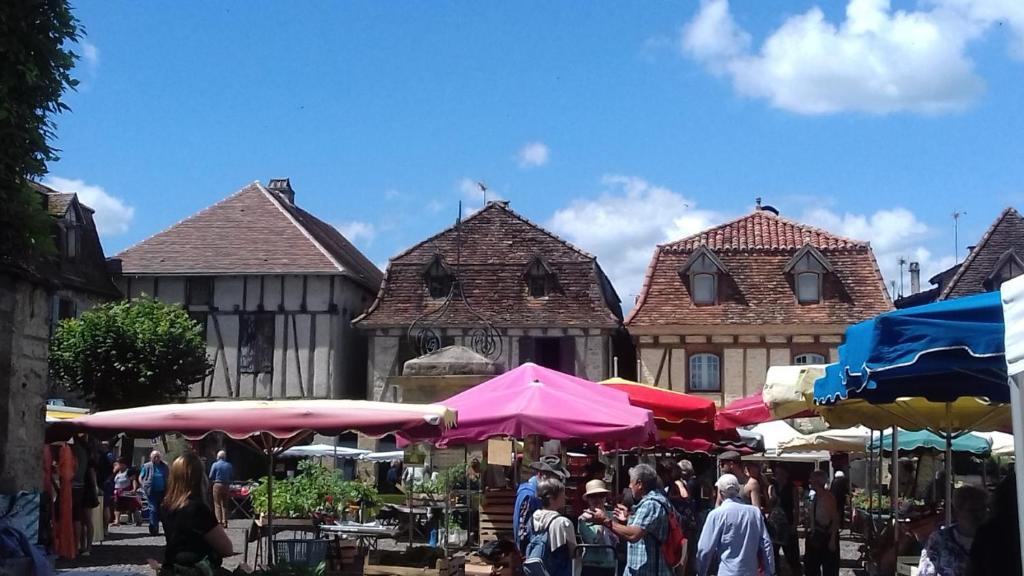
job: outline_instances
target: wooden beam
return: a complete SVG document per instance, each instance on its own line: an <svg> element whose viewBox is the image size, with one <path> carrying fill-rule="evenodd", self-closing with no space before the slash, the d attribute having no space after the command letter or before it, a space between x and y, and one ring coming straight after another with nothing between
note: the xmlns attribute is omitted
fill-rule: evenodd
<svg viewBox="0 0 1024 576"><path fill-rule="evenodd" d="M293 342L293 346L295 357L296 368L298 377L298 382L300 393L300 397L306 397L303 381L301 363L299 351L299 347L297 329L297 322L296 315L291 315L292 329L294 337Z"/></svg>
<svg viewBox="0 0 1024 576"><path fill-rule="evenodd" d="M316 397L315 386L315 364L316 342L316 329L317 317L310 315L309 320L310 327L309 331L308 352L307 373L309 381L310 397Z"/></svg>
<svg viewBox="0 0 1024 576"><path fill-rule="evenodd" d="M226 380L228 393L230 396L233 391L233 387L230 372L227 366L226 353L224 349L224 342L219 324L218 315L212 312L211 316L214 326L214 330L217 337L217 354L222 356L223 360L223 364L222 364L224 376ZM211 396L212 394L213 383L211 378ZM240 356L236 353L236 360Z"/></svg>

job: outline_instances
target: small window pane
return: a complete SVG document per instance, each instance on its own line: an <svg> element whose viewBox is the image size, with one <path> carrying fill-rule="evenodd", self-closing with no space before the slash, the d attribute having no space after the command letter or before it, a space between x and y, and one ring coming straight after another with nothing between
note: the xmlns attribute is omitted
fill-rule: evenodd
<svg viewBox="0 0 1024 576"><path fill-rule="evenodd" d="M187 305L207 306L211 304L212 290L212 278L208 277L197 277L187 279L186 283Z"/></svg>
<svg viewBox="0 0 1024 576"><path fill-rule="evenodd" d="M546 296L548 291L547 288L547 278L544 276L532 275L528 277L528 284L530 297L535 298L541 298Z"/></svg>
<svg viewBox="0 0 1024 576"><path fill-rule="evenodd" d="M825 356L815 353L806 353L795 356L793 364L798 365L825 364L826 362Z"/></svg>
<svg viewBox="0 0 1024 576"><path fill-rule="evenodd" d="M799 303L818 303L820 300L820 275L813 273L802 273L797 276L797 295Z"/></svg>
<svg viewBox="0 0 1024 576"><path fill-rule="evenodd" d="M720 363L717 355L708 353L702 353L691 356L689 363L689 389L695 391L707 391L712 392L720 390Z"/></svg>
<svg viewBox="0 0 1024 576"><path fill-rule="evenodd" d="M696 274L692 276L692 297L695 304L713 304L716 300L716 277L712 274Z"/></svg>

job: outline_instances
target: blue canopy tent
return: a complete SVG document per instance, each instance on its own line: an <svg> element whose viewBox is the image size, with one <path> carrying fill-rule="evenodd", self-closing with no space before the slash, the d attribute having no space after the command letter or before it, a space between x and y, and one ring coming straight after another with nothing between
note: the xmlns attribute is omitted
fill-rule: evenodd
<svg viewBox="0 0 1024 576"><path fill-rule="evenodd" d="M899 452L913 452L919 450L927 450L944 451L946 446L946 437L926 430L915 431L899 430L897 436L896 447ZM976 434L964 434L953 440L951 447L953 452L970 454L981 457L989 456L991 449L991 443L989 439ZM891 452L891 448L885 448L892 445L892 432L884 435L881 439L873 439L871 443L871 449L876 451L880 448L885 452Z"/></svg>
<svg viewBox="0 0 1024 576"><path fill-rule="evenodd" d="M936 431L945 433L947 478L951 478L950 463L954 436L965 433L986 419L993 419L1002 405L1010 401L1005 354L1003 310L999 292L978 295L889 312L851 326L846 332L845 342L839 349L839 361L827 368L824 376L815 382L814 400L817 405L830 405L849 399L859 399L875 405L891 405L908 398L922 398L928 401L946 403L947 422L952 403L967 396L977 398L992 404L991 412L981 416L976 423L962 425L957 431L947 427ZM946 506L947 525L951 520L951 483L947 483Z"/></svg>
<svg viewBox="0 0 1024 576"><path fill-rule="evenodd" d="M851 326L846 331L845 342L839 349L839 361L826 369L826 375L815 383L814 398L816 404L831 404L846 398L861 398L874 404L890 403L901 397L920 397L935 402L949 402L965 396L983 397L997 403L1009 402L1005 354L1003 313L999 293L988 293L889 312Z"/></svg>

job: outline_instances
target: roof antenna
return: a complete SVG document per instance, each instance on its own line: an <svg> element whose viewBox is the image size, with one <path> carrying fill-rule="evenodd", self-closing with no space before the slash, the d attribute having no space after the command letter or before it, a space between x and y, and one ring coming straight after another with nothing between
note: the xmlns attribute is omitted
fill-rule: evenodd
<svg viewBox="0 0 1024 576"><path fill-rule="evenodd" d="M903 299L904 291L904 268L907 263L907 261L904 257L900 257L899 260L900 273L899 286L899 292L898 297Z"/></svg>
<svg viewBox="0 0 1024 576"><path fill-rule="evenodd" d="M488 189L485 183L479 180L476 184L480 189L482 193L483 197L483 206L486 207L487 203L487 193Z"/></svg>
<svg viewBox="0 0 1024 576"><path fill-rule="evenodd" d="M757 197L755 198L756 206L756 210L761 210L762 204L762 199L761 197Z"/></svg>
<svg viewBox="0 0 1024 576"><path fill-rule="evenodd" d="M955 265L960 263L959 258L959 247L958 232L959 220L961 216L965 216L968 212L964 211L959 211L953 210L952 217L954 221L954 263Z"/></svg>

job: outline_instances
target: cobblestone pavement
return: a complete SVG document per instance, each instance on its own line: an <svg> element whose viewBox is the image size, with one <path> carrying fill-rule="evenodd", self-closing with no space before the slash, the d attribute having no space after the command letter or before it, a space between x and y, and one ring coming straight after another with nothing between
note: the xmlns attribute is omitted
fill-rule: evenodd
<svg viewBox="0 0 1024 576"><path fill-rule="evenodd" d="M58 573L67 576L81 573L90 576L155 576L155 572L146 564L149 558L158 560L162 558L165 541L163 535L155 537L150 536L146 527L122 526L111 528L106 542L94 546L90 556L72 561L57 561ZM840 576L859 576L863 574L858 563L860 542L849 539L845 530L841 546L842 567ZM249 521L235 520L230 523L228 533L238 554L224 561L225 568L233 568L242 562L245 543L245 530L249 525ZM393 548L396 543L389 541L381 541L381 548ZM254 551L254 544L250 544L250 564ZM282 537L292 537L287 533L283 533Z"/></svg>

